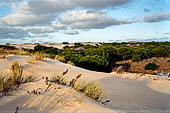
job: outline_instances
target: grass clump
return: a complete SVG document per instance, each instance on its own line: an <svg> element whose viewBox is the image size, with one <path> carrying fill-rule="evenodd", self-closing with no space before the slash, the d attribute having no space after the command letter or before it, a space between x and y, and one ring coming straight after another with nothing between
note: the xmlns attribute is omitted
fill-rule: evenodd
<svg viewBox="0 0 170 113"><path fill-rule="evenodd" d="M70 87L71 87L77 91L81 92L95 100L99 102L101 102L104 97L104 94L103 87L99 84L95 82L85 82L80 81L80 79L82 75L83 74L80 74L75 77L77 78L72 79L68 85ZM49 80L47 79L46 78L46 82L51 82L63 85L67 85L66 82L65 78L64 77L68 72L68 68L67 70L63 72L61 76L57 75L58 76L55 76ZM50 84L47 84L48 86L46 90L48 89L49 86L50 88ZM44 77L43 78L44 80Z"/></svg>
<svg viewBox="0 0 170 113"><path fill-rule="evenodd" d="M35 64L36 60L34 57L31 57L27 62L27 63L34 64Z"/></svg>
<svg viewBox="0 0 170 113"><path fill-rule="evenodd" d="M9 90L12 89L17 89L21 84L26 83L32 82L36 81L36 76L23 74L23 69L21 65L17 62L15 62L11 65L10 69L10 73L8 73L4 75L1 72L0 79L0 92L1 96L7 95Z"/></svg>
<svg viewBox="0 0 170 113"><path fill-rule="evenodd" d="M99 102L101 102L104 97L104 93L103 88L100 84L93 82L85 83L87 82L78 82L74 87L75 90L78 91L79 91L90 97L95 100Z"/></svg>
<svg viewBox="0 0 170 113"><path fill-rule="evenodd" d="M30 55L27 51L16 49L18 50L8 50L9 55L10 54L17 55Z"/></svg>
<svg viewBox="0 0 170 113"><path fill-rule="evenodd" d="M66 79L64 77L60 76L54 76L56 77L52 77L50 81L51 82L58 83L56 84L66 85Z"/></svg>
<svg viewBox="0 0 170 113"><path fill-rule="evenodd" d="M123 66L119 66L116 70L117 75L118 74L123 74L121 73L125 72L125 70Z"/></svg>
<svg viewBox="0 0 170 113"><path fill-rule="evenodd" d="M81 78L82 74L79 74L76 78L71 80L69 86L73 88L77 91L79 91L90 97L95 100L99 102L101 102L104 96L104 94L102 86L94 82L87 82L89 83L85 82L81 82L80 80L80 76Z"/></svg>
<svg viewBox="0 0 170 113"><path fill-rule="evenodd" d="M73 66L75 66L75 64L73 62L69 61L66 63L69 64Z"/></svg>
<svg viewBox="0 0 170 113"><path fill-rule="evenodd" d="M35 56L35 60L38 61L44 61L45 55L45 54L41 52L37 52L33 55Z"/></svg>
<svg viewBox="0 0 170 113"><path fill-rule="evenodd" d="M60 61L66 63L66 60L64 56L56 55L55 59Z"/></svg>
<svg viewBox="0 0 170 113"><path fill-rule="evenodd" d="M7 58L7 54L5 54L5 50L0 48L0 58Z"/></svg>

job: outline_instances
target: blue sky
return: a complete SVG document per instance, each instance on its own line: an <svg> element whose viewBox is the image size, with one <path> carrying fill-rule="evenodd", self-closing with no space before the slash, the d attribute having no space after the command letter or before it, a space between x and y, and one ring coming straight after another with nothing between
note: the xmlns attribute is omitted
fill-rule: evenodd
<svg viewBox="0 0 170 113"><path fill-rule="evenodd" d="M131 41L135 40L140 41L170 41L170 0L0 0L0 43L25 43L48 42L59 43L67 41L68 42L101 42L124 41Z"/></svg>

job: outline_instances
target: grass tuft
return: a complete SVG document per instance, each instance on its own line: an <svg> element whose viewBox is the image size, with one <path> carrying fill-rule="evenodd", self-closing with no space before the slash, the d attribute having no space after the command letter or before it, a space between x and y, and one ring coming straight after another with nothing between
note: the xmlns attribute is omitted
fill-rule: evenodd
<svg viewBox="0 0 170 113"><path fill-rule="evenodd" d="M104 94L103 87L99 84L94 82L90 82L88 83L79 81L78 83L77 81L77 83L74 87L75 90L78 91L79 91L90 97L95 100L99 102L101 102L103 98L105 93Z"/></svg>
<svg viewBox="0 0 170 113"><path fill-rule="evenodd" d="M39 52L37 52L33 55L35 56L35 60L38 61L44 61L45 55L46 54Z"/></svg>
<svg viewBox="0 0 170 113"><path fill-rule="evenodd" d="M15 62L11 65L10 69L11 73L2 74L1 72L0 79L0 92L1 96L7 95L9 90L11 89L15 89L19 87L21 84L26 83L32 82L36 81L36 76L34 76L31 74L32 75L26 74L28 75L24 74L23 73L23 69L21 65L17 62Z"/></svg>
<svg viewBox="0 0 170 113"><path fill-rule="evenodd" d="M70 61L68 61L67 64L74 66L75 66L75 63L74 63Z"/></svg>
<svg viewBox="0 0 170 113"><path fill-rule="evenodd" d="M64 56L56 55L55 59L62 62L66 63L66 60Z"/></svg>

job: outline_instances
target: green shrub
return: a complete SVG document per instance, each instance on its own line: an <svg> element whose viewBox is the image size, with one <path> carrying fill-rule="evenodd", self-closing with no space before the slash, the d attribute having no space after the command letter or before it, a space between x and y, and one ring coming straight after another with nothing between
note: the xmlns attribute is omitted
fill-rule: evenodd
<svg viewBox="0 0 170 113"><path fill-rule="evenodd" d="M77 65L83 68L95 71L100 71L107 72L111 71L108 69L110 69L109 67L109 63L105 58L105 57L95 55L93 56L87 56L81 57Z"/></svg>
<svg viewBox="0 0 170 113"><path fill-rule="evenodd" d="M159 66L154 63L147 63L149 64L145 65L144 69L145 67L145 70L153 70L153 71L157 69Z"/></svg>
<svg viewBox="0 0 170 113"><path fill-rule="evenodd" d="M153 57L168 57L169 55L168 49L167 48L163 46L159 46L159 47L152 49L152 53Z"/></svg>
<svg viewBox="0 0 170 113"><path fill-rule="evenodd" d="M117 50L117 54L121 56L123 59L123 60L127 60L131 58L132 56L132 50L128 47L121 47Z"/></svg>
<svg viewBox="0 0 170 113"><path fill-rule="evenodd" d="M141 61L141 59L140 55L135 54L135 55L132 56L132 62L137 62Z"/></svg>

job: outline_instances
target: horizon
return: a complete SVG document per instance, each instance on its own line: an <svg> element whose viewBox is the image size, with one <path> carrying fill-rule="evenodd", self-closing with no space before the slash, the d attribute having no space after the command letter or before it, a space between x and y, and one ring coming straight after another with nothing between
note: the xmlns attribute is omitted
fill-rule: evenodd
<svg viewBox="0 0 170 113"><path fill-rule="evenodd" d="M8 0L1 0L0 5L0 44L11 43L43 43L47 42L52 43L58 43L67 42L71 43L82 42L104 42L108 43L117 42L127 42L132 41L147 42L156 41L161 42L170 41L170 8L169 6L170 2L167 0L150 0L152 1L144 0L109 0L111 1L103 0L61 0Z"/></svg>

